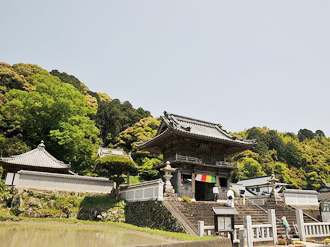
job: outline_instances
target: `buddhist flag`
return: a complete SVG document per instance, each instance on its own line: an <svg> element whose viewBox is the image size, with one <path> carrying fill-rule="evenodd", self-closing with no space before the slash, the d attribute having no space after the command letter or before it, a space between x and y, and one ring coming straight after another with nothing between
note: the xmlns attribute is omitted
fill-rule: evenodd
<svg viewBox="0 0 330 247"><path fill-rule="evenodd" d="M197 174L195 180L197 181L211 183L216 183L216 177L214 176L201 174Z"/></svg>

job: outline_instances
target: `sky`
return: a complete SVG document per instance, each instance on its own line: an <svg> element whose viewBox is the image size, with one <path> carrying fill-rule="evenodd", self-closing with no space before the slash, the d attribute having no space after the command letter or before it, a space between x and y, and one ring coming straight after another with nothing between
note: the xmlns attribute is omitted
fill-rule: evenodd
<svg viewBox="0 0 330 247"><path fill-rule="evenodd" d="M135 108L141 107L151 112L153 116L158 117L165 111L221 124L228 131L240 131L256 126L296 133L301 129L306 128L314 131L320 129L329 137L330 131L330 0L288 0L265 1L247 0L228 1L162 0L103 1L65 0L50 1L38 0L1 0L0 5L1 12L0 19L1 26L0 37L0 61L13 64L22 62L36 64L50 71L54 69L73 75L86 84L92 91L105 92L112 98L118 98L122 101L129 100Z"/></svg>

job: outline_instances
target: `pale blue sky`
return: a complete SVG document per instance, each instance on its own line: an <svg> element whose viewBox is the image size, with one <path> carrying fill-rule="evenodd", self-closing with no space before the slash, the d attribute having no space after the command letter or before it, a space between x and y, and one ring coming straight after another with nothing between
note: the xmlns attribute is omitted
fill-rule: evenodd
<svg viewBox="0 0 330 247"><path fill-rule="evenodd" d="M297 132L301 127L314 130L321 129L330 137L330 0L264 1L219 1L170 0L130 1L86 1L2 0L0 4L1 13L0 50L0 61L12 64L20 62L37 64L48 70L56 69L74 75L82 81L93 91L105 92L113 98L130 101L134 107L142 107L150 111L155 116L161 115L164 110L222 124L227 131L238 131L255 126L266 126L275 130Z"/></svg>

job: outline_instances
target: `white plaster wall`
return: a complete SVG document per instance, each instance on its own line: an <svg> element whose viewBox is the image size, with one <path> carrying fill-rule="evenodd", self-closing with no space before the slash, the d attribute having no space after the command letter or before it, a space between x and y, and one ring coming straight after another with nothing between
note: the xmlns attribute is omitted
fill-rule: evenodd
<svg viewBox="0 0 330 247"><path fill-rule="evenodd" d="M317 195L303 194L295 194L289 193L291 194L284 194L285 203L288 205L299 206L318 206L319 204Z"/></svg>
<svg viewBox="0 0 330 247"><path fill-rule="evenodd" d="M81 192L104 193L110 193L113 187L113 182L106 179L100 178L91 178L87 177L70 175L54 174L53 176L48 173L43 174L42 172L28 174L18 172L15 176L14 184L18 188L26 188L48 190L70 191Z"/></svg>
<svg viewBox="0 0 330 247"><path fill-rule="evenodd" d="M121 191L120 197L128 201L139 201L156 200L160 201L163 200L163 187L164 183L159 179L157 180L156 180L145 182L138 184L130 186Z"/></svg>

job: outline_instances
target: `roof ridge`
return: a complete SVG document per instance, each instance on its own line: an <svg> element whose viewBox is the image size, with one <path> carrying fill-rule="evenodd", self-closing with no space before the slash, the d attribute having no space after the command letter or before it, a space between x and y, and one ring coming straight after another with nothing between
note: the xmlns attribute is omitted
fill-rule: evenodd
<svg viewBox="0 0 330 247"><path fill-rule="evenodd" d="M220 124L218 124L202 120L194 118L189 117L176 114L170 113L166 111L164 111L164 115L167 116L167 115L171 115L175 117L184 118L190 120L199 122L215 126L220 126L221 129L222 125Z"/></svg>
<svg viewBox="0 0 330 247"><path fill-rule="evenodd" d="M36 149L33 149L25 153L20 154L16 155L12 155L8 157L1 157L1 159L11 159L23 157L29 154L31 154L35 152L35 150L36 152L38 148L34 148Z"/></svg>
<svg viewBox="0 0 330 247"><path fill-rule="evenodd" d="M46 154L46 155L57 163L61 165L66 168L70 168L70 165L65 163L64 162L57 159L53 156L44 148L40 149L38 150L40 150ZM37 147L36 149L38 149Z"/></svg>

